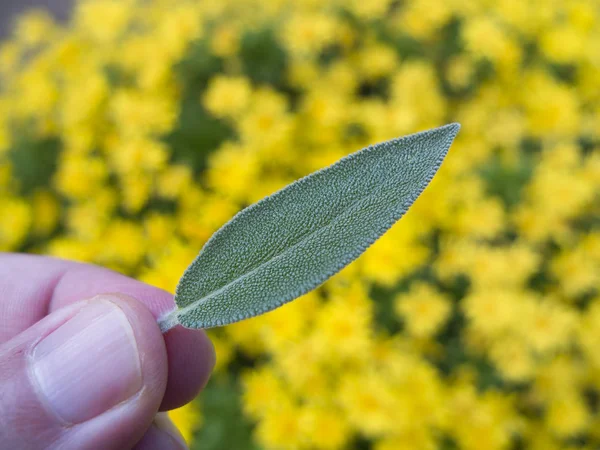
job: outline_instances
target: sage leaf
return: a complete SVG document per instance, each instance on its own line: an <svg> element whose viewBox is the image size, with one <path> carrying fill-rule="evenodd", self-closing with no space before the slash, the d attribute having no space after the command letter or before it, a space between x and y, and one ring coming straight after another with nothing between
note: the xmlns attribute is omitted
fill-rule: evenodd
<svg viewBox="0 0 600 450"><path fill-rule="evenodd" d="M208 328L232 323L270 311L317 287L360 255L404 214L425 188L437 171L460 128L460 124L450 124L441 127L373 145L343 158L331 166L304 177L241 211L211 237L179 281L175 295L176 308L158 320L164 332L177 324L192 328Z"/></svg>

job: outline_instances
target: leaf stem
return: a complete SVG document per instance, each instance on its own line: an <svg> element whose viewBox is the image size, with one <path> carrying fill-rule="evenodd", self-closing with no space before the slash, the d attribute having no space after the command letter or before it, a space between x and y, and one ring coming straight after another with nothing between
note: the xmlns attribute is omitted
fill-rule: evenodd
<svg viewBox="0 0 600 450"><path fill-rule="evenodd" d="M179 324L177 314L178 310L177 307L169 312L158 318L158 324L162 333L164 334L172 328Z"/></svg>

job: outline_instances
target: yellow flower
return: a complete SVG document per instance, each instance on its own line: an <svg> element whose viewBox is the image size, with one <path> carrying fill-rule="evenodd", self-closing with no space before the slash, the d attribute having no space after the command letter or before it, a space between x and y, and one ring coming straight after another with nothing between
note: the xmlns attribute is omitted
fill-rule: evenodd
<svg viewBox="0 0 600 450"><path fill-rule="evenodd" d="M439 448L438 442L433 434L427 430L416 430L410 433L403 433L399 436L385 438L377 441L373 449L376 450L435 450Z"/></svg>
<svg viewBox="0 0 600 450"><path fill-rule="evenodd" d="M447 69L447 73L446 75L449 82L453 87L458 89L467 87L471 83L474 70L475 69L473 59L465 55L461 55L452 58L449 63Z"/></svg>
<svg viewBox="0 0 600 450"><path fill-rule="evenodd" d="M96 246L90 244L86 242L83 242L73 238L56 238L48 246L47 250L48 254L60 258L83 262L93 262L95 257L96 250Z"/></svg>
<svg viewBox="0 0 600 450"><path fill-rule="evenodd" d="M225 371L231 361L234 357L234 349L230 343L219 335L209 330L208 334L215 349L216 357L216 362L214 370L216 373Z"/></svg>
<svg viewBox="0 0 600 450"><path fill-rule="evenodd" d="M526 310L521 317L523 319L517 323L522 334L533 350L542 353L562 348L566 348L571 344L574 337L575 327L575 317L573 311L569 308L553 302L548 298L541 301L536 301L527 305Z"/></svg>
<svg viewBox="0 0 600 450"><path fill-rule="evenodd" d="M349 9L358 16L364 19L371 20L379 18L384 17L389 9L392 0L376 0L365 2L358 0L352 0L348 2Z"/></svg>
<svg viewBox="0 0 600 450"><path fill-rule="evenodd" d="M7 41L9 42L2 42L0 45L0 74L4 76L10 75L20 61L20 45L15 42Z"/></svg>
<svg viewBox="0 0 600 450"><path fill-rule="evenodd" d="M183 245L178 239L171 239L166 246L153 250L150 267L143 270L139 275L140 280L170 292L174 292L181 275L197 254L197 250L187 245Z"/></svg>
<svg viewBox="0 0 600 450"><path fill-rule="evenodd" d="M404 114L409 114L410 120L406 120L404 132L430 127L433 123L440 123L446 111L446 102L440 91L433 66L429 62L411 62L402 63L397 74L391 79L391 94L392 104L395 110Z"/></svg>
<svg viewBox="0 0 600 450"><path fill-rule="evenodd" d="M266 348L273 352L285 352L288 347L301 340L308 330L309 320L318 306L315 293L309 293L291 303L287 304L276 310L270 312L263 317L261 321L260 332Z"/></svg>
<svg viewBox="0 0 600 450"><path fill-rule="evenodd" d="M107 82L103 76L90 68L89 73L81 74L81 80L76 83L70 84L62 100L62 104L60 109L61 115L61 125L68 130L79 124L100 120L99 115L104 102L109 94L109 87Z"/></svg>
<svg viewBox="0 0 600 450"><path fill-rule="evenodd" d="M530 304L530 300L520 291L516 291L497 289L485 289L469 295L464 299L462 305L466 316L474 328L482 332L493 336L502 334L507 332L513 330L516 325L515 317L522 317L524 306Z"/></svg>
<svg viewBox="0 0 600 450"><path fill-rule="evenodd" d="M240 36L238 27L232 24L230 25L225 24L216 29L212 37L211 46L214 53L219 56L224 57L233 56L238 51Z"/></svg>
<svg viewBox="0 0 600 450"><path fill-rule="evenodd" d="M16 38L27 45L31 46L35 46L51 39L55 31L54 23L51 16L46 11L33 9L18 19L15 32Z"/></svg>
<svg viewBox="0 0 600 450"><path fill-rule="evenodd" d="M600 355L597 349L600 344L600 299L597 295L592 301L581 318L580 325L577 329L577 335L579 343L584 353L589 364L595 368L600 368Z"/></svg>
<svg viewBox="0 0 600 450"><path fill-rule="evenodd" d="M88 199L80 202L68 209L66 213L66 224L69 232L78 237L89 242L93 240L98 239L101 234L109 222L116 206L117 199L115 191L108 188L95 192L94 197Z"/></svg>
<svg viewBox="0 0 600 450"><path fill-rule="evenodd" d="M89 0L84 2L78 3L75 12L75 21L80 31L103 43L115 40L125 30L132 11L130 5L132 1L100 0Z"/></svg>
<svg viewBox="0 0 600 450"><path fill-rule="evenodd" d="M111 144L111 148L108 151L109 157L115 171L126 176L143 171L157 171L163 168L168 158L168 149L165 144L157 140L141 138L135 138L115 142Z"/></svg>
<svg viewBox="0 0 600 450"><path fill-rule="evenodd" d="M376 282L390 286L396 283L400 278L425 262L428 255L429 249L420 242L420 233L424 231L418 228L418 219L412 220L410 211L403 219L402 226L394 226L368 250L358 263L366 277Z"/></svg>
<svg viewBox="0 0 600 450"><path fill-rule="evenodd" d="M295 450L303 447L303 439L300 421L300 412L297 407L287 404L283 404L272 411L269 411L259 423L256 429L256 437L259 443L263 445L267 448L274 448L284 450Z"/></svg>
<svg viewBox="0 0 600 450"><path fill-rule="evenodd" d="M345 100L343 96L331 91L328 92L325 88L314 88L311 93L306 96L303 103L303 111L311 121L314 121L317 127L328 128L334 128L340 126L343 121L347 119L348 113L343 107Z"/></svg>
<svg viewBox="0 0 600 450"><path fill-rule="evenodd" d="M282 27L284 31L282 33L283 40L291 52L302 54L314 54L336 41L336 31L339 26L338 22L333 16L321 13L305 14L300 13L292 16L288 23Z"/></svg>
<svg viewBox="0 0 600 450"><path fill-rule="evenodd" d="M583 399L576 395L563 395L562 397L552 400L549 405L546 415L546 421L547 425L553 432L565 437L573 436L585 430L590 417Z"/></svg>
<svg viewBox="0 0 600 450"><path fill-rule="evenodd" d="M137 91L129 90L122 90L114 93L111 99L110 111L116 128L125 136L138 136L142 135L158 136L170 130L173 126L177 117L177 113L174 99L163 93L157 94L141 93Z"/></svg>
<svg viewBox="0 0 600 450"><path fill-rule="evenodd" d="M191 444L195 430L196 430L202 425L202 417L198 408L193 402L186 405L168 412L169 417L181 433L187 443Z"/></svg>
<svg viewBox="0 0 600 450"><path fill-rule="evenodd" d="M584 247L583 242L569 250L565 248L552 262L552 271L560 282L560 289L564 292L567 297L574 298L579 295L589 292L600 285L600 259L597 255L595 259L590 252Z"/></svg>
<svg viewBox="0 0 600 450"><path fill-rule="evenodd" d="M313 447L326 450L343 448L350 437L350 428L342 413L334 407L328 405L324 407L316 405L310 405L301 409L300 414L300 425L305 436L305 440Z"/></svg>
<svg viewBox="0 0 600 450"><path fill-rule="evenodd" d="M374 373L369 373L361 376L350 374L342 377L338 395L340 403L344 409L351 424L367 436L377 436L397 430L394 417L400 411L393 411L393 404L391 388L382 377Z"/></svg>
<svg viewBox="0 0 600 450"><path fill-rule="evenodd" d="M175 199L181 196L186 196L193 197L190 192L192 185L192 172L190 168L184 165L170 164L161 171L158 176L155 184L155 188L158 195L164 198L171 199ZM157 153L157 157L161 154Z"/></svg>
<svg viewBox="0 0 600 450"><path fill-rule="evenodd" d="M247 78L240 76L219 76L211 80L206 91L203 96L203 103L207 110L218 117L235 117L245 112L250 102L252 91L252 86Z"/></svg>
<svg viewBox="0 0 600 450"><path fill-rule="evenodd" d="M580 121L580 116L578 100L572 89L567 85L558 83L544 73L534 72L523 79L522 102L526 112L529 127L533 133L540 135L544 134L569 135L576 132Z"/></svg>
<svg viewBox="0 0 600 450"><path fill-rule="evenodd" d="M512 287L517 288L522 287L530 276L534 273L538 266L540 258L538 254L525 244L521 243L516 243L508 247L479 247L475 252L469 266L468 271L471 276L474 286L478 289L483 289L499 287L505 290Z"/></svg>
<svg viewBox="0 0 600 450"><path fill-rule="evenodd" d="M482 16L476 16L468 21L463 29L463 38L469 51L478 56L488 58L493 61L501 58L504 53L508 51L509 43L508 38L505 31L493 17L481 15Z"/></svg>
<svg viewBox="0 0 600 450"><path fill-rule="evenodd" d="M142 173L135 172L129 174L120 180L120 185L122 193L122 203L125 210L130 213L137 213L146 205L150 197L151 181L149 177Z"/></svg>
<svg viewBox="0 0 600 450"><path fill-rule="evenodd" d="M398 22L398 26L407 30L410 34L416 38L425 39L429 38L451 18L452 10L449 2L438 1L416 0L406 4L402 9Z"/></svg>
<svg viewBox="0 0 600 450"><path fill-rule="evenodd" d="M157 37L161 43L161 47L175 60L179 59L192 41L202 36L203 29L202 22L199 18L200 9L199 3L185 1L178 4L173 7L169 7L165 10L164 5L162 8L163 20L159 20L156 32Z"/></svg>
<svg viewBox="0 0 600 450"><path fill-rule="evenodd" d="M461 382L452 391L449 408L453 413L453 417L461 417L462 420L453 422L449 431L461 447L470 450L475 450L481 448L501 450L507 448L510 442L512 432L514 428L513 409L510 398L491 391L479 397L475 392L474 387L468 383Z"/></svg>
<svg viewBox="0 0 600 450"><path fill-rule="evenodd" d="M553 60L562 63L567 63L581 59L585 55L586 47L586 35L579 29L573 26L565 25L549 28L545 34L541 37L540 41L541 47L546 55Z"/></svg>
<svg viewBox="0 0 600 450"><path fill-rule="evenodd" d="M173 236L175 228L175 222L169 215L157 213L150 213L148 216L144 217L144 223L145 233L151 246L155 248L163 250L165 246Z"/></svg>
<svg viewBox="0 0 600 450"><path fill-rule="evenodd" d="M33 216L36 220L32 222L33 232L39 236L46 236L54 230L58 223L60 216L60 207L55 196L53 196L49 191L37 191L34 195L32 201L32 206Z"/></svg>
<svg viewBox="0 0 600 450"><path fill-rule="evenodd" d="M578 389L586 382L585 375L586 366L584 362L577 357L569 355L563 354L554 357L540 366L535 379L535 396L543 401L548 401L554 399L561 399L568 395L577 395Z"/></svg>
<svg viewBox="0 0 600 450"><path fill-rule="evenodd" d="M18 249L20 245L27 236L32 222L32 212L28 204L21 199L2 196L0 198L0 251L13 251Z"/></svg>
<svg viewBox="0 0 600 450"><path fill-rule="evenodd" d="M199 199L195 199L195 192L201 192L195 189L185 190L185 196L182 196L181 203L182 209L177 216L178 222L178 228L184 237L198 243L202 243L208 239L212 233L213 233L233 216L239 210L238 206L225 197L215 195L209 196L203 198L201 193Z"/></svg>
<svg viewBox="0 0 600 450"><path fill-rule="evenodd" d="M74 155L65 155L64 159L61 163L58 171L55 176L55 182L57 189L64 195L76 199L83 199L92 195L104 182L107 175L107 169L103 160L96 157L88 157L86 158Z"/></svg>
<svg viewBox="0 0 600 450"><path fill-rule="evenodd" d="M275 360L277 366L285 380L289 385L291 392L307 400L313 400L318 402L331 396L331 387L330 373L324 369L330 362L326 359L327 355L322 355L321 343L318 336L311 336L293 344L289 344L284 351L277 352Z"/></svg>
<svg viewBox="0 0 600 450"><path fill-rule="evenodd" d="M227 197L240 203L250 203L248 199L254 185L259 183L261 166L259 157L253 148L246 146L242 146L235 144L224 144L220 149L220 151L210 157L208 171L206 175L208 184L211 188Z"/></svg>
<svg viewBox="0 0 600 450"><path fill-rule="evenodd" d="M240 132L242 141L248 144L266 146L283 144L291 131L291 120L287 114L288 107L286 98L273 90L268 88L261 88L256 90L253 96L251 108L239 121L238 131Z"/></svg>
<svg viewBox="0 0 600 450"><path fill-rule="evenodd" d="M118 221L116 220L108 225L101 239L105 244L97 256L98 260L113 267L120 268L122 267L127 268L131 267L138 263L145 253L146 241L140 226L129 221L122 220Z"/></svg>
<svg viewBox="0 0 600 450"><path fill-rule="evenodd" d="M264 319L260 317L255 318L234 323L225 328L226 335L231 342L235 344L245 353L250 356L257 356L265 350L264 342L261 339L261 323Z"/></svg>
<svg viewBox="0 0 600 450"><path fill-rule="evenodd" d="M419 338L425 338L432 337L443 325L449 316L451 309L450 302L441 294L433 289L429 285L422 283L412 285L408 293L397 296L395 300L395 309L397 314L404 318L406 328L409 334Z"/></svg>
<svg viewBox="0 0 600 450"><path fill-rule="evenodd" d="M371 314L372 304L365 298L357 299L356 306L346 298L338 297L329 301L316 313L314 334L319 346L318 351L333 364L339 359L346 360L362 359L368 356L372 344L371 333Z"/></svg>
<svg viewBox="0 0 600 450"><path fill-rule="evenodd" d="M503 208L501 202L497 199L491 198L487 198L483 200L465 203L462 208L456 211L452 226L458 235L473 236L478 236L490 238L500 233L505 222Z"/></svg>
<svg viewBox="0 0 600 450"><path fill-rule="evenodd" d="M282 381L273 370L269 366L264 366L248 372L242 375L243 391L243 408L249 415L255 418L259 418L265 415L269 411L276 409L288 400Z"/></svg>
<svg viewBox="0 0 600 450"><path fill-rule="evenodd" d="M530 350L522 339L514 337L504 337L494 340L489 352L489 357L504 378L511 381L518 382L528 381L534 375L536 368L534 358Z"/></svg>
<svg viewBox="0 0 600 450"><path fill-rule="evenodd" d="M44 118L49 115L55 106L58 98L57 88L52 79L48 76L47 69L39 63L34 63L19 75L16 81L19 93L19 102L15 104L17 114L22 117L37 117Z"/></svg>
<svg viewBox="0 0 600 450"><path fill-rule="evenodd" d="M373 80L390 74L398 67L398 55L391 47L382 45L377 43L372 43L364 47L357 55L357 62L361 74L368 80Z"/></svg>

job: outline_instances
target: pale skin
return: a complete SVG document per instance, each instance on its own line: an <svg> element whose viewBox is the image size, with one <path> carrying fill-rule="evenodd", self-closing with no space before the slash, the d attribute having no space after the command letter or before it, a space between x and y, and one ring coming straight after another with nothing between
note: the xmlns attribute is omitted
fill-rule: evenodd
<svg viewBox="0 0 600 450"><path fill-rule="evenodd" d="M172 294L100 267L40 256L0 253L0 446L4 448L25 449L134 449L138 450L186 448L181 436L168 420L164 412L190 402L206 384L215 363L214 349L204 331L177 327L162 335L155 318L174 307Z"/></svg>

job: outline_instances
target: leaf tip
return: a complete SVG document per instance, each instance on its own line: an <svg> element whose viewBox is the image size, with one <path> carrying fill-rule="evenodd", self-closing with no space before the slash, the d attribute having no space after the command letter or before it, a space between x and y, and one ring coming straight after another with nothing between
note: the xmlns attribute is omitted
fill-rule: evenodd
<svg viewBox="0 0 600 450"><path fill-rule="evenodd" d="M456 122L454 122L440 127L440 130L446 131L452 138L453 140L456 135L457 135L461 128L461 127L460 123Z"/></svg>

